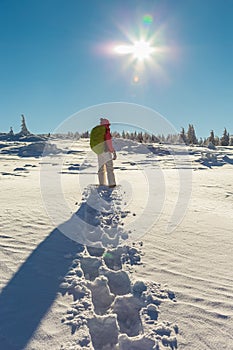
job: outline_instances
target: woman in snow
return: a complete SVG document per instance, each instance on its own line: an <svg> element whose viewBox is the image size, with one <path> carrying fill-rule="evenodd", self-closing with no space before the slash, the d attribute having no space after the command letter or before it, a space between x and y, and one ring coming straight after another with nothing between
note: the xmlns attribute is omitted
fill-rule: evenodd
<svg viewBox="0 0 233 350"><path fill-rule="evenodd" d="M104 139L104 152L97 155L98 157L98 168L99 168L98 172L99 184L102 185L106 186L107 184L107 179L108 181L108 185L111 189L112 188L116 186L115 176L114 173L113 162L116 158L116 153L114 147L113 149L112 140L110 129L110 123L108 119L102 118L100 120L100 125L104 126L106 130L105 132Z"/></svg>

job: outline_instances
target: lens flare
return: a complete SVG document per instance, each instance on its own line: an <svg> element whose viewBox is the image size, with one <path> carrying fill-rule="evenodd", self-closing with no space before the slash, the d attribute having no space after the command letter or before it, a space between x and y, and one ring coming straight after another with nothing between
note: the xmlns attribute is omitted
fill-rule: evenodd
<svg viewBox="0 0 233 350"><path fill-rule="evenodd" d="M133 79L133 83L135 83L135 84L139 83L139 76L138 75L134 75Z"/></svg>
<svg viewBox="0 0 233 350"><path fill-rule="evenodd" d="M118 54L123 55L127 54L131 54L132 52L132 46L128 45L121 45L114 47L114 51Z"/></svg>
<svg viewBox="0 0 233 350"><path fill-rule="evenodd" d="M143 16L143 23L149 25L147 24L151 24L153 21L153 17L151 15L147 14Z"/></svg>

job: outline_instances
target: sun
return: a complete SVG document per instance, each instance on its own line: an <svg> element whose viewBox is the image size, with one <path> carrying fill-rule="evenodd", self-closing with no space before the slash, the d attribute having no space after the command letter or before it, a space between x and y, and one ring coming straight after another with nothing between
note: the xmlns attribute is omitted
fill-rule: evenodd
<svg viewBox="0 0 233 350"><path fill-rule="evenodd" d="M155 48L151 46L149 42L142 39L141 40L133 42L131 45L119 45L114 48L114 51L119 54L121 55L125 55L131 54L133 58L139 61L143 61L148 59L154 54L155 50Z"/></svg>
<svg viewBox="0 0 233 350"><path fill-rule="evenodd" d="M132 53L134 58L140 61L146 60L146 59L150 58L153 53L154 53L155 49L156 48L151 47L149 42L143 41L145 40L139 40L141 41L137 41L134 43Z"/></svg>

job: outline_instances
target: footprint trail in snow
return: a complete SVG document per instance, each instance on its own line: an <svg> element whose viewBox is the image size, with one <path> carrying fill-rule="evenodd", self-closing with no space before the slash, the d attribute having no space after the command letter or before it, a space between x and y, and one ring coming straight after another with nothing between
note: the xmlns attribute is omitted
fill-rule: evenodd
<svg viewBox="0 0 233 350"><path fill-rule="evenodd" d="M142 255L143 243L130 241L130 233L123 230L124 218L131 213L122 209L122 199L124 195L119 187L112 189L90 186L84 191L82 202L76 214L89 228L82 237L82 241L89 243L80 245L80 252L73 257L73 263L60 286L63 296L67 293L73 296L73 300L62 320L63 324L70 326L74 339L61 345L62 350L92 349L97 350L147 350L178 349L177 338L178 326L167 321L160 321L160 304L164 302L176 302L175 296L173 292L152 281L135 280L133 269L134 265L142 264L141 259ZM77 234L80 234L80 227L77 227Z"/></svg>

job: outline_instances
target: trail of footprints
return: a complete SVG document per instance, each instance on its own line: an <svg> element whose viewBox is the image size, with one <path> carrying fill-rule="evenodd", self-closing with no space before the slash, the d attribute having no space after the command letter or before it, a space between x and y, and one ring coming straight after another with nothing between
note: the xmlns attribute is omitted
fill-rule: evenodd
<svg viewBox="0 0 233 350"><path fill-rule="evenodd" d="M141 264L143 242L136 242L131 246L121 243L117 247L101 248L79 245L79 250L73 260L72 266L60 286L63 296L67 293L73 296L73 301L62 322L70 327L74 340L61 345L61 350L93 349L98 350L147 350L178 349L177 338L178 326L169 322L160 321L160 304L164 302L176 302L174 293L166 288L162 288L160 284L153 282L136 281L132 283L134 265Z"/></svg>

